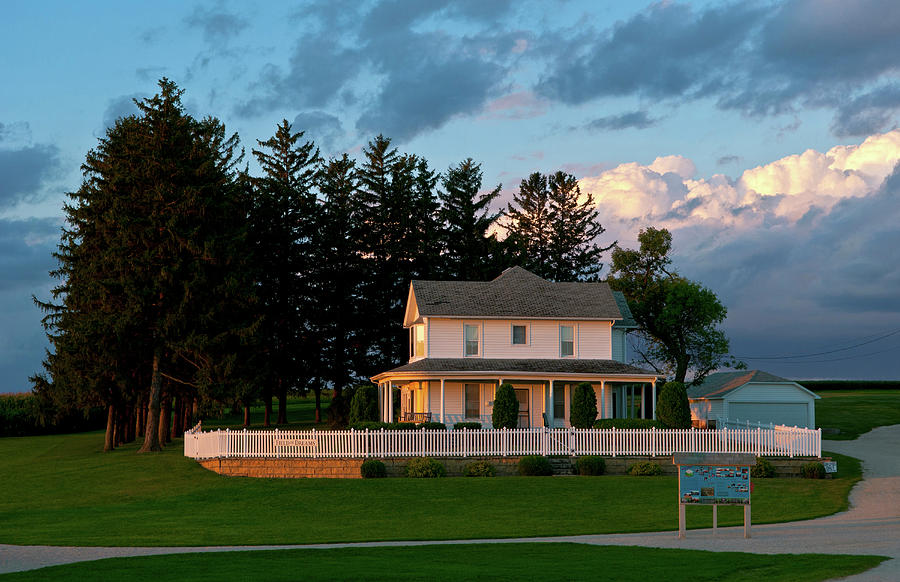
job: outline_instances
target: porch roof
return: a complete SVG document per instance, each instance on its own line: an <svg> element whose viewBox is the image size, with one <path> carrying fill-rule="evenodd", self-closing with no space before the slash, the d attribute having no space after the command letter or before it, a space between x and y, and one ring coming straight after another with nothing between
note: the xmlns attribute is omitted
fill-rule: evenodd
<svg viewBox="0 0 900 582"><path fill-rule="evenodd" d="M657 375L652 372L613 360L587 359L503 359L481 358L424 358L376 375L370 379L374 382L391 378L470 376L474 374L500 377L518 375L530 377L551 375L580 377L595 376L622 378L622 380L651 382L657 380Z"/></svg>

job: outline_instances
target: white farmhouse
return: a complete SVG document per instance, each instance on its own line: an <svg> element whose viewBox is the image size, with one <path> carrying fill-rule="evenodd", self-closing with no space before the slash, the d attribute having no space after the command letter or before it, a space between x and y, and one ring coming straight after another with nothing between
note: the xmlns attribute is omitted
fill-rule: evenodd
<svg viewBox="0 0 900 582"><path fill-rule="evenodd" d="M400 419L410 421L434 420L450 425L471 420L490 428L494 394L500 383L512 383L519 401L519 427L568 427L572 387L583 382L591 383L597 396L599 418L655 418L656 375L625 363L625 331L635 325L624 299L602 282L549 282L520 267L509 268L493 281L411 281L403 325L410 330L410 358L407 364L371 377L377 385L382 421L393 420L395 388L399 388Z"/></svg>

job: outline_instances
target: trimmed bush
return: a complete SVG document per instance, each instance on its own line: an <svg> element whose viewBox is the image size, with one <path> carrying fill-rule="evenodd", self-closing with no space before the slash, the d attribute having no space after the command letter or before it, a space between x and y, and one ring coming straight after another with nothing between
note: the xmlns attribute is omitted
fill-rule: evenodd
<svg viewBox="0 0 900 582"><path fill-rule="evenodd" d="M615 419L600 419L594 422L593 427L599 429L609 429L613 428L620 429L646 429L655 428L660 429L664 428L663 424L657 420L649 419L627 418L619 418Z"/></svg>
<svg viewBox="0 0 900 582"><path fill-rule="evenodd" d="M382 478L386 477L386 467L384 463L375 459L367 459L362 464L360 469L361 475L364 479L375 478Z"/></svg>
<svg viewBox="0 0 900 582"><path fill-rule="evenodd" d="M379 430L383 428L386 428L390 425L387 423L375 421L362 421L360 422L356 422L349 425L348 428L356 430Z"/></svg>
<svg viewBox="0 0 900 582"><path fill-rule="evenodd" d="M553 475L553 471L549 461L546 457L537 455L529 455L521 458L518 464L518 471L521 476L549 476Z"/></svg>
<svg viewBox="0 0 900 582"><path fill-rule="evenodd" d="M750 470L751 477L756 478L770 478L775 477L775 468L769 461L762 457L758 457L755 465Z"/></svg>
<svg viewBox="0 0 900 582"><path fill-rule="evenodd" d="M597 406L596 395L591 384L584 382L575 386L573 391L570 415L570 422L573 427L578 428L591 428L597 417Z"/></svg>
<svg viewBox="0 0 900 582"><path fill-rule="evenodd" d="M819 462L809 462L801 465L801 477L807 479L824 479L826 475L825 466Z"/></svg>
<svg viewBox="0 0 900 582"><path fill-rule="evenodd" d="M376 387L370 385L361 385L356 390L350 402L350 407L348 421L350 425L360 422L378 420L377 397Z"/></svg>
<svg viewBox="0 0 900 582"><path fill-rule="evenodd" d="M385 423L385 430L401 430L399 431L408 430L417 430L418 428L415 423L409 423L394 422L390 423Z"/></svg>
<svg viewBox="0 0 900 582"><path fill-rule="evenodd" d="M508 383L503 383L497 390L494 401L492 417L492 424L494 428L507 428L511 429L518 427L519 404L516 398L514 389L512 385Z"/></svg>
<svg viewBox="0 0 900 582"><path fill-rule="evenodd" d="M424 422L417 425L418 428L428 430L446 430L447 428L445 424L440 422Z"/></svg>
<svg viewBox="0 0 900 582"><path fill-rule="evenodd" d="M605 473L605 461L602 457L596 456L585 456L577 458L575 465L576 471L578 475L587 476L598 476Z"/></svg>
<svg viewBox="0 0 900 582"><path fill-rule="evenodd" d="M494 477L496 474L496 469L491 463L481 460L483 461L476 461L466 464L464 468L464 475L467 477Z"/></svg>
<svg viewBox="0 0 900 582"><path fill-rule="evenodd" d="M446 476L446 470L443 464L434 459L426 457L418 457L410 460L407 465L406 470L407 477L414 478L438 478Z"/></svg>
<svg viewBox="0 0 900 582"><path fill-rule="evenodd" d="M648 461L640 461L632 465L628 470L628 474L634 476L657 476L662 475L662 470L659 464Z"/></svg>
<svg viewBox="0 0 900 582"><path fill-rule="evenodd" d="M468 429L481 429L483 425L479 422L458 422L453 425L453 430Z"/></svg>
<svg viewBox="0 0 900 582"><path fill-rule="evenodd" d="M668 382L663 386L658 398L656 413L657 417L666 428L675 429L682 429L691 428L691 417L689 403L686 392L686 388L684 384L679 382Z"/></svg>

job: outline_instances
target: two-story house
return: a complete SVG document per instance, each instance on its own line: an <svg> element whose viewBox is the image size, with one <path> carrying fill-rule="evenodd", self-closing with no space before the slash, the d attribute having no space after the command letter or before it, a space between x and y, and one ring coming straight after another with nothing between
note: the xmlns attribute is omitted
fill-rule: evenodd
<svg viewBox="0 0 900 582"><path fill-rule="evenodd" d="M549 282L520 267L509 268L493 281L411 281L403 325L410 330L410 358L407 364L371 377L377 385L382 421L392 420L395 398L400 398L400 418L408 420L430 419L450 425L464 421L476 421L489 428L496 387L505 382L513 384L520 407L520 427L568 426L572 387L583 382L591 383L597 396L598 418L655 417L657 375L625 363L625 331L635 325L623 296L613 293L605 282Z"/></svg>

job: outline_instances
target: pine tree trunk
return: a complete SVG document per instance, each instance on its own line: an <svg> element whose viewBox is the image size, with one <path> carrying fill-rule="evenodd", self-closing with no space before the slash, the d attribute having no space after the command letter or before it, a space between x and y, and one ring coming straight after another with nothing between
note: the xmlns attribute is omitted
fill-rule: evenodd
<svg viewBox="0 0 900 582"><path fill-rule="evenodd" d="M278 398L279 404L277 425L287 424L287 388L282 379L279 379L278 384Z"/></svg>
<svg viewBox="0 0 900 582"><path fill-rule="evenodd" d="M245 427L249 427L250 423L250 406L245 404L244 409L244 413L243 426Z"/></svg>
<svg viewBox="0 0 900 582"><path fill-rule="evenodd" d="M171 404L171 396L166 395L162 402L159 427L159 437L160 443L165 444L171 442L170 432Z"/></svg>
<svg viewBox="0 0 900 582"><path fill-rule="evenodd" d="M116 447L125 444L126 433L124 417L124 412L121 407L117 407L116 414L116 424L115 437Z"/></svg>
<svg viewBox="0 0 900 582"><path fill-rule="evenodd" d="M104 451L107 452L114 450L115 446L114 439L114 422L115 416L114 411L114 407L111 403L108 407L106 430L104 445Z"/></svg>
<svg viewBox="0 0 900 582"><path fill-rule="evenodd" d="M314 388L315 400L315 423L317 424L321 423L321 388Z"/></svg>
<svg viewBox="0 0 900 582"><path fill-rule="evenodd" d="M126 411L124 416L125 430L126 433L125 438L126 442L130 443L135 440L135 431L134 433L135 426L134 417L135 417L133 404L126 407Z"/></svg>
<svg viewBox="0 0 900 582"><path fill-rule="evenodd" d="M159 370L159 361L161 357L161 349L157 348L154 351L153 358L150 391L149 395L147 423L144 442L138 453L162 451L162 447L159 438L160 398L162 386L162 379Z"/></svg>
<svg viewBox="0 0 900 582"><path fill-rule="evenodd" d="M271 392L267 392L264 396L265 411L264 412L264 426L268 428L271 424L272 408L272 396Z"/></svg>
<svg viewBox="0 0 900 582"><path fill-rule="evenodd" d="M144 413L145 408L141 399L136 402L135 411L135 438L139 438L143 435Z"/></svg>
<svg viewBox="0 0 900 582"><path fill-rule="evenodd" d="M184 431L184 426L183 422L184 418L183 412L184 406L184 396L181 395L176 398L175 402L171 435L171 439L177 438L183 435Z"/></svg>
<svg viewBox="0 0 900 582"><path fill-rule="evenodd" d="M191 415L191 421L189 424L192 428L199 419L199 399L195 397L193 401Z"/></svg>

